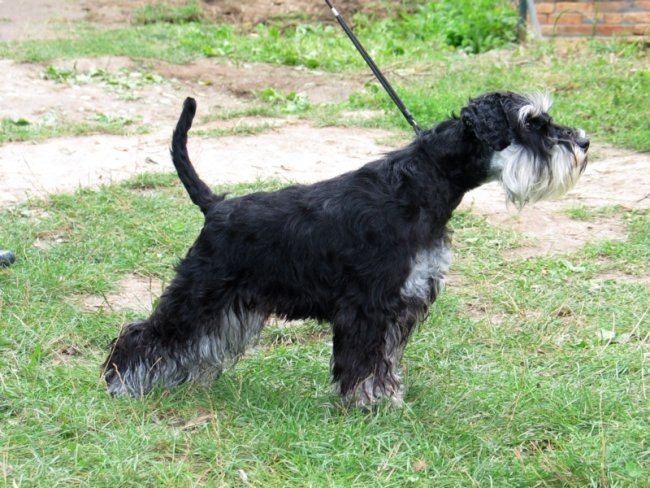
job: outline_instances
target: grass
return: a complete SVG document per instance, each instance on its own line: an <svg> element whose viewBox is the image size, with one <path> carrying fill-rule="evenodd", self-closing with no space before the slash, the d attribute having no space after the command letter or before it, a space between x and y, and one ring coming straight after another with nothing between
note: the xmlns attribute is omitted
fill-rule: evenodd
<svg viewBox="0 0 650 488"><path fill-rule="evenodd" d="M197 0L194 0L182 5L169 5L161 2L154 4L149 4L135 10L133 17L133 23L137 25L143 25L159 23L166 23L175 24L201 21L203 18L203 12Z"/></svg>
<svg viewBox="0 0 650 488"><path fill-rule="evenodd" d="M267 132L275 128L277 126L267 123L262 124L239 124L233 127L213 128L202 130L198 130L194 131L194 136L212 138L216 137L239 136L248 136Z"/></svg>
<svg viewBox="0 0 650 488"><path fill-rule="evenodd" d="M270 324L256 349L213 384L184 386L169 392L158 391L141 401L108 398L97 376L109 341L122 324L138 315L127 311L84 311L75 296L109 293L124 274L135 273L170 280L173 265L197 235L202 220L173 175L142 175L126 183L33 202L1 212L0 242L16 251L19 259L14 267L0 272L0 385L0 474L7 485L207 485L232 484L323 486L434 486L496 485L641 486L650 476L650 456L646 445L650 414L646 387L650 296L645 284L598 278L603 271L617 270L641 277L649 273L650 214L622 211L629 230L628 241L596 244L568 256L517 260L493 251L518 248L522 238L462 211L453 218L456 259L453 270L462 276L463 285L449 287L432 308L430 318L420 327L406 351L407 406L401 411L383 407L369 413L345 410L329 390L328 366L331 347L328 326L310 322L290 328ZM276 190L278 182L220 188L236 195L261 189ZM50 235L62 237L50 247L33 247L34 240Z"/></svg>
<svg viewBox="0 0 650 488"><path fill-rule="evenodd" d="M96 113L93 119L80 122L73 122L54 117L47 117L40 121L30 121L24 118L15 119L7 118L0 120L0 144L9 142L30 141L39 141L53 137L74 136L97 134L130 135L146 133L148 129L133 119L117 116L112 116L101 113Z"/></svg>

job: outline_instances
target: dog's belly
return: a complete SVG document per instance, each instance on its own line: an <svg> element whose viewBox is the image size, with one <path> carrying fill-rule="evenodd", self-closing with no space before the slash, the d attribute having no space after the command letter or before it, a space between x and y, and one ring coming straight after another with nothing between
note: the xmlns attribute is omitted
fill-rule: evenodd
<svg viewBox="0 0 650 488"><path fill-rule="evenodd" d="M452 254L449 240L447 237L443 237L430 248L419 251L413 259L410 273L400 290L401 296L405 298L416 298L429 303L433 302L444 285L444 275L448 270L452 260Z"/></svg>

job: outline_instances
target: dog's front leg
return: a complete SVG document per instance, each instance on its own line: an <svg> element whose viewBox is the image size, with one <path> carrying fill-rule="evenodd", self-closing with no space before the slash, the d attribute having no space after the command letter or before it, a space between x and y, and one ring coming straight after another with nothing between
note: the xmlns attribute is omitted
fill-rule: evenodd
<svg viewBox="0 0 650 488"><path fill-rule="evenodd" d="M335 390L342 395L345 402L360 407L366 407L384 400L388 400L395 405L401 405L404 392L404 388L399 370L401 358L408 334L400 326L395 319L380 313L369 315L358 309L347 309L338 313L333 321L334 336L333 341L332 373Z"/></svg>

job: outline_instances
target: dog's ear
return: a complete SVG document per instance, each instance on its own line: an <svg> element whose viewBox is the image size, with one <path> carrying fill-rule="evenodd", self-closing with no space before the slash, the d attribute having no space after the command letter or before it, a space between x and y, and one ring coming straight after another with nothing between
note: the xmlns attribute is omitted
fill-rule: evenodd
<svg viewBox="0 0 650 488"><path fill-rule="evenodd" d="M504 104L504 96L498 93L492 93L470 100L469 104L461 110L461 120L464 125L473 132L477 139L487 144L496 151L501 151L511 144L512 138L510 126Z"/></svg>

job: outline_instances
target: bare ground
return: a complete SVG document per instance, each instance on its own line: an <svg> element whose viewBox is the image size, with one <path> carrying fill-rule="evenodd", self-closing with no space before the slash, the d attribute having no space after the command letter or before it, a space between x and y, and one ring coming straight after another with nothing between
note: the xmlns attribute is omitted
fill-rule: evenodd
<svg viewBox="0 0 650 488"><path fill-rule="evenodd" d="M8 41L41 38L52 38L62 36L66 26L71 22L84 19L88 13L78 1L70 0L0 0L0 41Z"/></svg>
<svg viewBox="0 0 650 488"><path fill-rule="evenodd" d="M76 299L83 309L90 311L94 311L100 309L107 309L111 311L132 310L147 314L151 309L154 302L162 293L164 287L162 282L155 278L132 274L130 274L122 278L118 284L114 293L101 296L81 296Z"/></svg>
<svg viewBox="0 0 650 488"><path fill-rule="evenodd" d="M219 22L234 23L247 26L262 22L271 22L275 20L305 19L333 21L331 14L324 1L304 0L275 0L271 1L259 0L201 0L200 4L205 18ZM121 25L132 21L134 10L145 5L159 3L159 0L82 0L78 1L88 13L88 19L106 25ZM346 16L351 17L353 13L361 11L370 13L375 12L382 12L390 8L384 2L363 0L347 0L338 5ZM186 4L188 0L166 0L166 3L179 5Z"/></svg>
<svg viewBox="0 0 650 488"><path fill-rule="evenodd" d="M74 67L81 72L96 68L115 71L122 68L154 70L165 78L164 82L140 87L129 94L130 100L101 83L61 84L41 78L45 66L0 60L0 90L3 94L0 118L24 118L37 122L53 116L66 121L89 121L99 113L137 119L152 128L148 135L64 137L37 143L11 143L0 146L0 206L13 205L25 199L123 180L141 172L167 172L173 170L168 155L169 138L184 96L195 96L200 104L197 128L257 123L249 118L202 123L202 116L251 105L257 92L265 88L305 93L313 103L342 100L363 83L363 78L333 76L297 68L248 63L234 64L203 60L182 67L159 62L143 65L124 58L100 58L55 62L57 67ZM527 236L525 246L515 251L516 258L564 253L580 248L585 242L626 238L626 227L617 217L585 222L568 218L564 211L575 206L598 207L620 205L625 208L650 208L650 154L633 153L594 142L589 166L576 188L560 201L539 203L520 212L506 205L502 190L494 183L469 193L461 205L497 225L507 226ZM189 149L200 175L211 184L242 182L268 178L309 183L356 168L393 148L377 141L391 140L389 131L330 127L318 128L298 119L258 120L274 127L261 134L215 138L191 137ZM132 0L107 1L27 0L19 3L0 0L0 40L60 35L66 22L85 17L109 24L127 22L133 6L151 2ZM140 309L149 305L161 286L141 277L128 276L115 296L82 298L86 306ZM279 8L297 12L312 2L289 1L255 2L204 2L206 7L233 11L233 19L248 23ZM56 238L34 242L38 246L56 245ZM603 279L622 279L626 277L603 275ZM245 13L256 6L261 8L257 13Z"/></svg>

